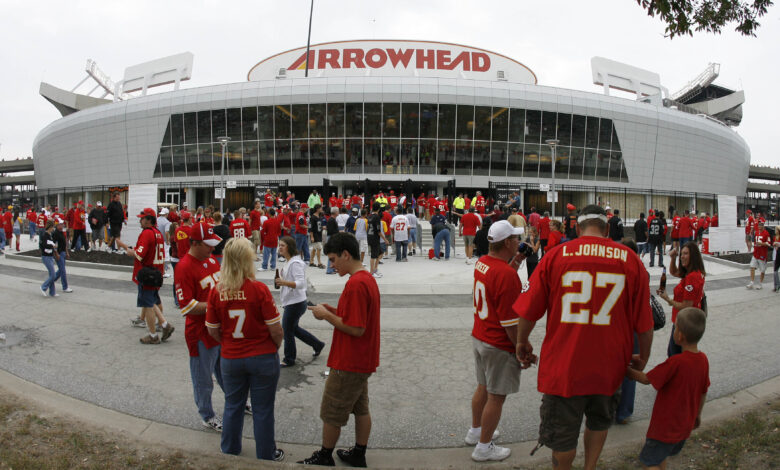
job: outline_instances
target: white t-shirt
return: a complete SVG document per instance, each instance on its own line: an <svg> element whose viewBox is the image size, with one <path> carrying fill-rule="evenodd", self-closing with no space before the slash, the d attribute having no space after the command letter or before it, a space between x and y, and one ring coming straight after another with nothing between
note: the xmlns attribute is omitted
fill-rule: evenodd
<svg viewBox="0 0 780 470"><path fill-rule="evenodd" d="M408 241L408 235L409 221L406 215L399 214L394 217L391 221L391 228L393 231L394 241Z"/></svg>
<svg viewBox="0 0 780 470"><path fill-rule="evenodd" d="M409 228L412 229L416 229L416 228L418 224L418 220L416 216L413 213L409 213L405 215L409 222Z"/></svg>
<svg viewBox="0 0 780 470"><path fill-rule="evenodd" d="M345 229L346 223L349 218L349 214L343 213L342 213L337 216L336 215L336 220L339 230L342 231Z"/></svg>

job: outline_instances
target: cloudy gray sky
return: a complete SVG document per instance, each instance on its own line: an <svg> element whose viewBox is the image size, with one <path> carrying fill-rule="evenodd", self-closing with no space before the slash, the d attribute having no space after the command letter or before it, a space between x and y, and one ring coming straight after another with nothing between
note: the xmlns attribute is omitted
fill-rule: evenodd
<svg viewBox="0 0 780 470"><path fill-rule="evenodd" d="M737 130L750 144L753 164L780 165L776 144L778 123L780 68L780 7L771 7L756 38L745 38L729 30L721 35L698 34L672 40L663 37L664 25L656 18L648 17L634 0L550 0L467 1L397 0L391 2L315 0L312 43L351 39L417 39L458 43L490 50L515 58L536 72L540 84L602 93L600 88L591 83L590 57L601 56L660 73L662 84L674 92L699 73L711 62L721 63L721 76L715 83L734 89L745 90L744 118ZM181 85L186 88L246 80L247 71L262 58L306 44L309 0L264 1L236 0L95 1L91 0L54 1L0 0L0 120L0 159L12 159L31 155L33 140L40 129L59 117L59 113L37 93L41 80L69 90L83 78L86 59L91 58L114 80L120 80L126 66L185 51L195 53L193 79Z"/></svg>

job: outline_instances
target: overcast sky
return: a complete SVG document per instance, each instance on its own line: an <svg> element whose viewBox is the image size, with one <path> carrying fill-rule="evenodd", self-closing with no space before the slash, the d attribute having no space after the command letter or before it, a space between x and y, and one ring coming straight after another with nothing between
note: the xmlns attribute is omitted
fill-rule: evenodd
<svg viewBox="0 0 780 470"><path fill-rule="evenodd" d="M549 0L467 1L397 0L388 2L315 0L311 43L355 39L417 39L458 43L502 53L524 63L536 73L539 84L602 93L601 87L592 84L590 58L599 55L656 72L670 92L675 92L713 61L722 64L716 84L746 92L743 122L736 130L750 145L753 164L780 166L777 144L780 72L780 8L771 6L755 39L741 36L729 29L721 35L698 34L672 40L663 37L664 26L658 18L649 18L634 0ZM193 79L182 84L183 88L244 81L250 68L265 57L306 44L309 0L266 1L252 0L166 1L0 0L0 144L0 159L31 156L34 137L45 126L61 115L37 93L41 81L69 90L85 76L84 67L88 57L117 82L127 66L186 51L194 53Z"/></svg>

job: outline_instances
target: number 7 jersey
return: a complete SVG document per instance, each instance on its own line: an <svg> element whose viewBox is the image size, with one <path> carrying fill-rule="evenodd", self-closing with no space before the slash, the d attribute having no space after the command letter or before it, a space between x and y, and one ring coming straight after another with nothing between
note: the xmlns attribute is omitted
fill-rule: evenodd
<svg viewBox="0 0 780 470"><path fill-rule="evenodd" d="M543 393L566 397L595 394L612 395L620 385L630 362L635 332L640 333L650 330L653 324L649 303L649 277L645 268L634 252L625 246L605 238L586 236L566 243L545 254L529 281L528 290L519 296L514 305L515 312L533 323L547 314L546 334L541 349L538 379L538 390Z"/></svg>

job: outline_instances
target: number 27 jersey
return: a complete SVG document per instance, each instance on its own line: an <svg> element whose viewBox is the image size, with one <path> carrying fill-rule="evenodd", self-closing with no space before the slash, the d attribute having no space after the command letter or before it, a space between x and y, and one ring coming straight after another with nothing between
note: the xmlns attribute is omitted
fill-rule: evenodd
<svg viewBox="0 0 780 470"><path fill-rule="evenodd" d="M497 348L514 353L514 345L507 335L505 328L518 325L519 317L513 310L512 305L523 287L516 272L505 260L485 255L475 264L473 301L475 310L472 336L477 339Z"/></svg>

